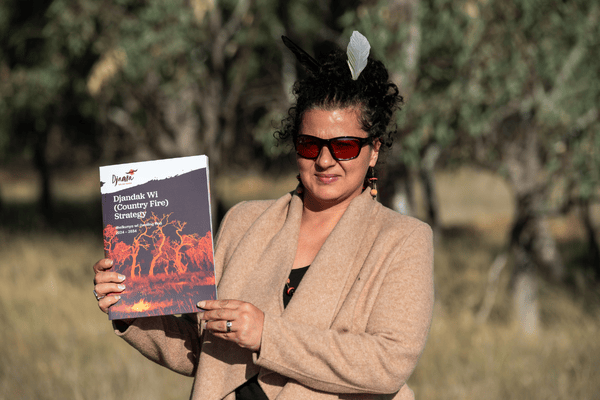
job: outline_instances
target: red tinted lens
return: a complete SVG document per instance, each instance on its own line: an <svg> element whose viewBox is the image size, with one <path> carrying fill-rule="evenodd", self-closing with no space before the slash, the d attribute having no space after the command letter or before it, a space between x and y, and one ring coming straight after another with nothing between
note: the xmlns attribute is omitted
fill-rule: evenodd
<svg viewBox="0 0 600 400"><path fill-rule="evenodd" d="M331 141L331 148L333 149L334 157L339 160L346 160L354 158L358 156L360 152L361 146L360 141L355 139L336 139Z"/></svg>
<svg viewBox="0 0 600 400"><path fill-rule="evenodd" d="M302 136L297 139L296 144L296 150L299 155L306 158L312 159L317 158L320 152L320 142L317 138L313 138Z"/></svg>

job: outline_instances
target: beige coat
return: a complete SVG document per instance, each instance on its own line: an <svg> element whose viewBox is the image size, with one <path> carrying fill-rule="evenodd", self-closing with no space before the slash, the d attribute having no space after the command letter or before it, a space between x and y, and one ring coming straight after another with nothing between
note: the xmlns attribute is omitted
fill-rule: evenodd
<svg viewBox="0 0 600 400"><path fill-rule="evenodd" d="M195 377L191 399L234 400L234 389L258 372L261 386L270 399L290 400L305 399L414 399L413 392L405 383L411 374L423 350L431 322L433 302L433 254L431 229L426 224L383 207L366 192L353 200L312 263L287 308L283 308L282 293L295 256L303 204L294 191L275 201L254 201L241 203L230 210L223 220L215 248L215 265L219 298L247 300L265 312L261 351L257 354L202 331L195 318L155 317L138 319L123 333L116 332L149 359L180 373Z"/></svg>

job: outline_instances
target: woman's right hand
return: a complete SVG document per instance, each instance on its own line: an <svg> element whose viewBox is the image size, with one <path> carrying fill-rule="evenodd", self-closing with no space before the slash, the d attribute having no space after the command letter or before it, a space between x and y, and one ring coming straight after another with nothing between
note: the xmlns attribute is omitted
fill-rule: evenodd
<svg viewBox="0 0 600 400"><path fill-rule="evenodd" d="M123 282L126 277L110 270L114 263L109 259L100 259L93 267L95 276L94 279L94 290L98 300L98 306L104 313L108 313L108 308L120 300L118 293L122 292L125 288Z"/></svg>

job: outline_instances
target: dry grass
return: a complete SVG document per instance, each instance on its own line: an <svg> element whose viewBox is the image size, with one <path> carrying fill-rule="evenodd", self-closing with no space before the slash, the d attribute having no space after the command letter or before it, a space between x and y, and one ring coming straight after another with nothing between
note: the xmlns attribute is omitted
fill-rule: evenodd
<svg viewBox="0 0 600 400"><path fill-rule="evenodd" d="M0 273L0 399L183 399L189 396L191 380L166 371L146 360L114 335L106 316L98 310L92 295L92 278L91 265L103 255L99 236L79 233L70 235L46 234L25 234L11 237L3 230L0 234L0 257L2 266Z"/></svg>
<svg viewBox="0 0 600 400"><path fill-rule="evenodd" d="M500 250L505 231L504 215L509 206L496 204L504 189L496 189L496 196L489 193L497 182L485 180L478 185L492 203L486 222L475 227L448 230L444 239L436 246L436 301L434 321L426 349L409 383L419 399L597 399L600 388L600 295L597 283L585 282L577 290L544 282L540 286L542 329L537 338L523 338L513 321L507 288L510 265L501 275L499 294L487 323L477 325L475 316L485 292L488 269L494 257ZM48 232L14 233L0 226L0 399L188 399L192 380L157 366L146 360L113 334L106 316L98 310L92 294L92 264L102 256L101 235L84 232L54 233ZM470 216L469 209L481 210L468 204L477 200L476 194L466 197L447 192L453 185L445 181L446 188L441 201L447 223L471 223L482 218L480 212ZM266 185L259 178L244 182L229 180L222 193L241 193L240 185L247 185L246 197L254 197L253 188L270 197L294 186L294 179L282 180L279 186ZM13 182L18 192L3 199L13 201L27 199L30 188L20 182ZM86 192L79 187L71 195L85 200ZM461 192L477 192L455 184ZM564 221L556 221L556 226L572 226ZM469 182L470 178L458 177L455 182Z"/></svg>
<svg viewBox="0 0 600 400"><path fill-rule="evenodd" d="M509 271L504 271L501 277L501 287L492 314L485 324L477 324L475 317L486 287L487 272L494 253L500 245L479 232L470 231L444 240L436 248L436 304L433 323L426 349L410 382L418 399L597 399L600 389L600 293L597 286L589 286L583 293L545 282L540 285L540 301L542 320L542 330L537 337L525 338L511 316L511 302L507 288Z"/></svg>

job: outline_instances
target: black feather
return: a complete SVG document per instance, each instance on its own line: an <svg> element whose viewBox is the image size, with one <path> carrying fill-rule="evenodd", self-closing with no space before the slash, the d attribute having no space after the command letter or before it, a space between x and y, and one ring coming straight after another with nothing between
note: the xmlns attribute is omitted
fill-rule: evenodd
<svg viewBox="0 0 600 400"><path fill-rule="evenodd" d="M292 41L287 37L282 35L282 39L284 43L295 55L300 64L313 73L316 74L320 71L321 65L316 59L311 56Z"/></svg>

